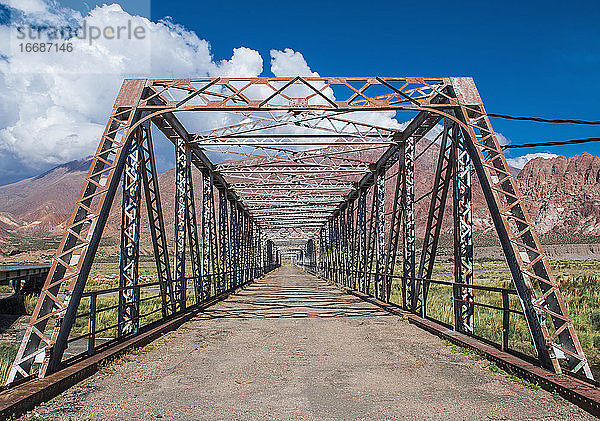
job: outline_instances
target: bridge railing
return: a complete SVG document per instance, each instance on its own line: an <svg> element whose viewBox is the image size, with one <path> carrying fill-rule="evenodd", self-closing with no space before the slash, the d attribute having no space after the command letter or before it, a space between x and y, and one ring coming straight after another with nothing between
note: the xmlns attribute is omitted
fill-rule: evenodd
<svg viewBox="0 0 600 421"><path fill-rule="evenodd" d="M83 293L79 311L76 316L71 335L68 340L69 352L65 354L66 360L84 356L90 356L124 339L140 333L177 315L187 309L192 309L213 300L222 298L277 268L279 264L271 264L266 266L243 268L237 271L223 271L197 276L186 277L185 288L188 293L185 305L181 306L177 312L169 313L164 307L159 282L147 282L129 287L118 287L87 291ZM126 319L122 316L123 304L119 299L123 293L135 295L138 304L134 314Z"/></svg>
<svg viewBox="0 0 600 421"><path fill-rule="evenodd" d="M494 346L504 351L517 354L521 357L533 356L528 341L524 315L519 305L517 291L513 289L494 286L471 284L464 284L436 279L412 278L407 279L399 275L386 275L392 282L392 292L386 301L390 304L395 304L404 310L441 324L451 329L457 330L453 323L456 319L454 313L461 307L454 304L461 303L472 305L482 313L485 324L475 322L472 331L461 330L461 332ZM368 272L346 269L326 268L308 263L298 262L298 265L308 272L321 277L340 286L365 294L371 297L376 298L373 288L376 272ZM425 289L429 291L428 296L418 312L412 310L406 302L403 292L406 291L406 282L410 279L421 282ZM476 298L468 303L465 300L452 296L452 291L455 287L468 291ZM367 275L371 281L358 285L352 280L361 279L367 279ZM450 289L449 294L439 294L443 288ZM485 303L476 299L482 296L486 298ZM524 336L523 341L518 338L514 339L510 336ZM440 295L445 295L446 300L440 299ZM436 307L432 312L432 306Z"/></svg>

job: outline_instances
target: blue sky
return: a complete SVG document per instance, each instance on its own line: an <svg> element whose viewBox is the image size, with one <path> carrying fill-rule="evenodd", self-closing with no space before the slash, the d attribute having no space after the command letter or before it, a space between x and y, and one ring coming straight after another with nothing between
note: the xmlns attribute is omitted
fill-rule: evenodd
<svg viewBox="0 0 600 421"><path fill-rule="evenodd" d="M387 1L380 2L348 1L319 2L306 0L289 7L285 3L236 1L151 1L134 0L118 2L126 13L148 17L154 22L166 19L185 28L185 41L193 34L209 43L211 63L200 69L219 67L222 60L230 60L233 67L236 61L232 50L244 46L261 54L263 62L262 75L271 75L270 51L290 48L302 54L310 69L324 76L336 75L359 76L474 76L488 112L515 115L600 120L600 107L595 103L600 94L600 24L600 1L449 2ZM492 119L493 126L514 144L531 142L600 136L600 126L582 126L516 122ZM5 172L0 168L0 185L85 153L91 141L77 143L73 153L55 154L26 170L16 164L26 153L19 150L18 122L0 120L0 130L10 127L10 136L4 142L14 149L6 148L0 132L0 167L4 162ZM583 145L513 150L508 153L511 158L535 152L547 152L570 156L586 151L600 156L600 143ZM71 123L81 132L90 133L100 130L106 117L98 110L86 110ZM60 7L78 10L83 16L102 3L59 0ZM55 100L41 114L51 121L49 110L70 112L56 97L50 82L47 96ZM113 80L106 83L105 102L111 105L117 89ZM14 98L40 92L39 90L13 92ZM165 62L177 60L174 51L165 51ZM53 0L19 0L15 2L49 3ZM256 63L246 49L247 57L237 62ZM161 75L153 60L153 77ZM181 64L182 72L191 69L187 64ZM165 71L178 71L176 66L167 67ZM64 133L64 127L48 134ZM46 127L38 133L47 138ZM171 162L167 160L161 164L167 168ZM203 45L194 41L195 48Z"/></svg>
<svg viewBox="0 0 600 421"><path fill-rule="evenodd" d="M243 46L258 50L265 59L271 49L291 48L302 53L312 69L321 75L448 76L473 76L489 113L600 120L600 108L596 102L600 94L600 1L437 1L317 1L305 0L292 7L268 1L199 1L152 1L150 6L151 18L156 21L167 16L211 42L211 50L216 59L229 57L233 48ZM493 119L494 128L515 143L600 136L600 127L515 122ZM544 151L570 156L585 151L600 156L600 143L589 143L580 146L546 147ZM149 10L145 1L120 2L124 9L144 13ZM543 151L538 148L511 151L512 156Z"/></svg>

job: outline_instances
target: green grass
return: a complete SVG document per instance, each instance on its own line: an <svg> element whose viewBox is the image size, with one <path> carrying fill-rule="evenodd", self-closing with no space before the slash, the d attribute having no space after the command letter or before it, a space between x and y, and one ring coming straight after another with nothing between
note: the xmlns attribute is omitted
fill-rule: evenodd
<svg viewBox="0 0 600 421"><path fill-rule="evenodd" d="M98 297L96 305L96 330L101 332L97 333L99 338L113 338L117 337L118 308L116 308L119 299L117 295L105 297ZM149 293L142 293L141 298L145 300L140 304L140 327L151 323L162 318L162 312L160 310L162 306L162 302L160 297ZM89 316L84 316L76 319L72 329L72 335L78 335L87 333L89 328ZM80 303L77 314L82 315L90 312L90 298L84 298Z"/></svg>
<svg viewBox="0 0 600 421"><path fill-rule="evenodd" d="M563 260L552 263L556 278L570 313L580 341L587 357L593 365L600 366L600 261L589 260L580 262Z"/></svg>
<svg viewBox="0 0 600 421"><path fill-rule="evenodd" d="M10 370L18 349L18 345L12 344L5 342L0 342L0 385L4 385L7 381Z"/></svg>
<svg viewBox="0 0 600 421"><path fill-rule="evenodd" d="M551 265L586 356L592 365L600 370L600 260L556 260ZM486 259L474 262L475 284L514 289L506 264L502 261ZM452 286L431 284L428 297L427 315L449 325L453 325ZM475 306L475 334L500 344L502 334L502 312ZM509 346L513 349L529 355L535 355L525 318L520 314L511 314L510 321ZM435 264L433 279L453 281L453 261L444 261ZM475 291L475 302L502 307L502 294L483 291ZM395 283L392 287L392 302L401 303L400 285ZM516 295L510 295L510 308L521 313L521 305Z"/></svg>

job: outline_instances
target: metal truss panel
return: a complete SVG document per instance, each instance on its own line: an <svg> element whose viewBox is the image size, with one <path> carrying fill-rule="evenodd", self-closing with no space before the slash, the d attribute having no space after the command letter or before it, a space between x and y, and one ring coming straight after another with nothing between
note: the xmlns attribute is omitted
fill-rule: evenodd
<svg viewBox="0 0 600 421"><path fill-rule="evenodd" d="M540 362L545 366L560 372L559 356L565 358L569 370L583 375L589 378L593 377L557 282L552 273L548 259L543 250L539 239L522 203L521 195L484 108L472 78L451 78L458 103L457 114L463 124L465 143L483 190L515 284Z"/></svg>
<svg viewBox="0 0 600 421"><path fill-rule="evenodd" d="M43 359L40 376L56 370L60 365L100 238L118 185L123 174L123 217L119 299L119 337L138 332L140 296L136 295L141 189L143 183L158 274L163 318L186 308L186 241L188 242L196 302L255 279L281 260L281 253L298 256L298 262L317 268L323 277L389 301L398 244L403 237L402 290L403 306L413 311L426 310L428 280L432 272L450 181L454 176L455 263L454 307L456 329L471 335L474 329L472 284L473 276L472 216L470 166L476 171L495 224L541 364L561 371L560 358L564 358L570 370L591 377L591 372L558 287L534 229L523 208L520 195L471 78L298 77L278 78L214 78L129 80L124 83L104 133L12 369L9 381L29 376L34 362ZM418 276L415 276L415 165L417 144L444 118L445 122ZM150 121L172 142L176 152L175 253L173 279L171 275L150 130ZM216 112L226 115L227 125L197 134L189 133L175 115L181 111ZM409 111L416 116L402 129L376 126L360 112ZM385 171L397 163L398 169L389 236L386 229ZM192 164L202 172L201 240L198 234L191 171ZM204 150L225 153L215 165ZM56 324L51 333L45 331L49 320Z"/></svg>
<svg viewBox="0 0 600 421"><path fill-rule="evenodd" d="M67 338L72 326L91 266L122 172L126 155L129 151L131 142L131 124L140 117L136 109L145 81L124 82L94 157L75 207L67 223L66 231L59 245L51 267L32 315L9 375L8 383L29 375L34 362L39 355L44 361L39 372L39 376L45 376L46 372L55 370L60 364L66 345ZM52 332L46 332L46 327L51 318L56 322Z"/></svg>
<svg viewBox="0 0 600 421"><path fill-rule="evenodd" d="M403 179L402 194L403 212L402 217L404 234L403 241L403 253L402 304L405 309L408 303L413 301L416 294L415 262L416 254L415 250L416 238L415 233L414 198L414 190L415 186L414 173L415 147L414 139L411 136L406 142L402 156Z"/></svg>
<svg viewBox="0 0 600 421"><path fill-rule="evenodd" d="M453 125L452 146L454 150L451 156L454 160L453 185L454 235L454 275L455 283L453 287L454 313L454 323L455 329L461 332L474 333L474 291L467 286L473 284L473 234L472 201L471 160L464 144L464 138L458 130L457 125ZM460 286L463 284L468 287Z"/></svg>
<svg viewBox="0 0 600 421"><path fill-rule="evenodd" d="M188 168L190 164L190 154L183 139L179 138L176 143L175 150L176 154L175 211L175 260L174 264L175 300L177 312L186 308L186 293L187 287L185 267L186 227L187 212L188 206L187 200L188 194Z"/></svg>
<svg viewBox="0 0 600 421"><path fill-rule="evenodd" d="M139 129L132 137L131 149L126 158L122 183L123 188L122 207L119 276L119 297L117 331L119 336L131 333L137 333L139 326L139 317L140 291L138 285L140 226L141 173L140 164L140 144L141 138Z"/></svg>

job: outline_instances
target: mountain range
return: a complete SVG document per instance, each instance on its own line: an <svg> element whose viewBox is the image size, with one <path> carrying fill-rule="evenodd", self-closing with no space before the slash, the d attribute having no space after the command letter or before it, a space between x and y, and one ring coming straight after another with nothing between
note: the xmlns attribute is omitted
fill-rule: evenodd
<svg viewBox="0 0 600 421"><path fill-rule="evenodd" d="M515 169L515 174L527 208L540 234L553 233L566 233L586 235L600 235L600 158L586 153L572 157L536 158L530 161L519 171ZM77 198L89 167L89 158L63 164L35 177L0 187L0 241L5 242L12 238L33 236L42 237L60 236ZM416 198L422 197L431 187L438 152L433 147L423 153L416 166ZM159 181L168 233L173 232L174 169L159 175ZM482 193L475 179L473 191L474 226L477 231L487 231L494 228ZM107 226L107 235L117 237L120 220L121 193L118 192ZM416 205L417 235L422 236L425 229L428 209L428 197ZM451 230L452 207L447 203L444 231ZM386 184L386 189L393 190L396 181L390 177ZM199 196L200 178L196 171L195 192ZM143 222L142 229L148 224ZM388 200L387 207L392 208Z"/></svg>

